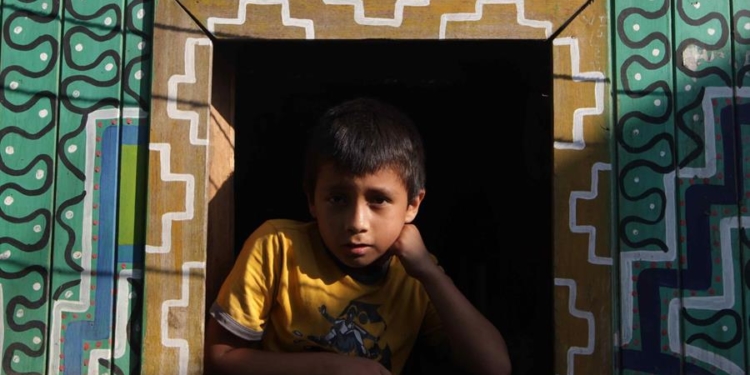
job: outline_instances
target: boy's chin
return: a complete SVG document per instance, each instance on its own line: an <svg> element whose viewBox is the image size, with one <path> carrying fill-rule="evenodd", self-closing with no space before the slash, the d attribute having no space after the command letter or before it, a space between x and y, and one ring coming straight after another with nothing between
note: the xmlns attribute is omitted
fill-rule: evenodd
<svg viewBox="0 0 750 375"><path fill-rule="evenodd" d="M343 264L344 266L364 272L373 271L380 271L382 267L389 263L391 255L386 253L373 258L374 257L366 257L350 258L345 260L339 258L339 262Z"/></svg>

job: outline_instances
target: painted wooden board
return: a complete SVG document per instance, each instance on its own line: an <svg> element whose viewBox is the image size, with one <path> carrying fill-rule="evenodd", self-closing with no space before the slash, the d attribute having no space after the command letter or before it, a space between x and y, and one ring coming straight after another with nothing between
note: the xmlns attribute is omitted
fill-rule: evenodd
<svg viewBox="0 0 750 375"><path fill-rule="evenodd" d="M620 238L620 373L664 373L739 374L745 371L747 358L743 320L747 310L743 305L742 274L743 255L740 251L741 225L744 207L737 205L742 199L744 175L739 175L738 128L730 22L732 6L729 1L705 2L662 2L616 2L617 18L615 60L618 105L616 134L618 167L618 234Z"/></svg>
<svg viewBox="0 0 750 375"><path fill-rule="evenodd" d="M143 200L132 199L145 185L143 160L138 166L138 149L145 150L148 130L145 107L134 96L133 83L139 82L143 71L136 69L144 56L133 30L133 20L142 19L133 3L113 2L78 8L71 5L66 8L66 40L69 65L63 72L63 85L71 94L61 113L72 126L60 134L60 145L68 153L59 157L66 170L58 174L58 193L60 229L56 230L56 248L65 249L56 253L55 263L80 267L79 278L64 273L53 277L55 296L51 318L53 329L51 334L59 344L52 346L49 364L50 372L58 370L63 373L106 372L130 373L131 367L127 327L139 324L139 313L134 316L128 313L134 306L140 306L141 292L131 295L128 280L138 280L140 271L133 272L134 260L142 259L143 246L134 246L133 233L143 230L129 230L136 223L132 218L134 212L143 213ZM126 36L131 42L127 54L125 44ZM128 97L128 105L122 106L123 96ZM81 23L89 23L87 28L77 27ZM123 201L131 204L121 210ZM134 348L136 353L141 351L138 343ZM128 79L123 85L121 77Z"/></svg>
<svg viewBox="0 0 750 375"><path fill-rule="evenodd" d="M15 212L9 212L14 228L3 226L3 246L7 246L4 267L17 258L24 269L3 268L3 275L14 283L2 281L4 310L14 311L8 329L3 325L3 373L56 373L71 374L109 372L128 373L140 364L131 362L127 339L117 340L112 334L127 336L127 326L138 326L139 306L137 294L117 305L121 311L137 310L138 314L117 319L114 298L118 292L115 277L132 266L133 251L122 248L135 244L134 234L143 230L118 225L144 212L137 199L127 199L144 187L145 164L130 161L138 159L138 148L145 150L147 138L135 133L147 134L146 108L135 97L148 97L148 86L138 85L140 72L128 70L138 66L145 56L139 44L144 38L132 34L141 18L151 27L144 11L123 15L123 10L140 8L144 2L132 0L128 6L119 1L76 4L52 1L31 3L4 1L2 5L4 26L13 28L2 43L3 59L2 77L10 91L3 91L2 118L4 150L11 158L3 158L3 185L8 193L22 192L30 198L18 200L17 207L52 204L54 187L54 211L40 209L22 220L14 220ZM36 249L31 237L42 238L43 246ZM11 197L3 202L12 207L19 197ZM131 106L121 106L123 96L129 97ZM130 78L130 83L121 84L122 74ZM10 247L25 248L23 256ZM125 211L118 210L124 202L130 204ZM112 365L114 361L125 361L125 366ZM123 162L127 166L122 174L119 169ZM125 38L130 41L130 47L124 47ZM24 235L27 226L33 236ZM113 345L124 349L111 351ZM22 157L13 161L12 154ZM115 261L122 270L115 270Z"/></svg>
<svg viewBox="0 0 750 375"><path fill-rule="evenodd" d="M142 374L198 374L202 372L203 330L202 318L205 310L205 287L208 138L211 63L212 47L210 40L176 2L167 0L156 2L153 47L155 54L153 72L148 189L145 276L144 336L143 351L149 354L143 357Z"/></svg>
<svg viewBox="0 0 750 375"><path fill-rule="evenodd" d="M750 71L750 9L745 2L738 0L733 0L730 8L734 12L728 22L729 31L735 35L732 41L733 52L732 61L732 86L734 93L734 122L740 138L737 143L741 150L737 158L741 166L739 170L742 174L738 181L738 192L740 196L740 211L738 220L741 231L734 236L739 237L741 251L737 267L742 276L735 281L736 288L740 290L744 303L744 317L750 310L750 256L750 223L747 216L750 209ZM750 331L746 325L743 330L737 329L737 334L742 336L745 344ZM746 360L750 358L750 348L746 344L744 356Z"/></svg>
<svg viewBox="0 0 750 375"><path fill-rule="evenodd" d="M47 373L78 374L87 372L90 366L99 366L98 359L110 357L113 320L114 272L116 252L117 202L119 180L120 138L120 76L123 38L120 28L119 12L123 7L122 1L111 0L106 2L65 4L62 15L62 60L60 91L65 94L60 103L60 122L58 132L58 142L56 188L56 212L53 261L54 270L51 281L52 298L50 316L50 349Z"/></svg>
<svg viewBox="0 0 750 375"><path fill-rule="evenodd" d="M739 101L745 102L748 96L744 90L750 87L750 9L744 1L740 0L732 0L732 9L734 13L731 18L729 25L733 33L734 52L734 84L736 91L736 96Z"/></svg>
<svg viewBox="0 0 750 375"><path fill-rule="evenodd" d="M217 1L181 0L181 4L211 33L218 38L317 39L364 39L368 38L385 39L532 39L545 40L589 2L585 0L554 2L540 0L401 0L395 1L327 0L320 1L288 0L266 1L259 0Z"/></svg>
<svg viewBox="0 0 750 375"><path fill-rule="evenodd" d="M672 21L668 1L649 2L618 1L613 3L616 20L614 34L614 73L616 80L617 113L614 138L617 163L617 227L619 264L618 277L620 303L618 340L621 373L654 372L661 366L668 366L674 371L681 358L681 353L671 354L668 349L663 351L662 331L668 329L668 323L669 301L679 295L677 268L678 252L676 228L678 210L677 206L674 170L674 123L671 110L672 106L671 37L670 26ZM679 316L674 316L672 322L679 322ZM671 287L660 288L663 283Z"/></svg>
<svg viewBox="0 0 750 375"><path fill-rule="evenodd" d="M50 273L51 235L54 224L53 211L56 137L59 72L61 63L59 39L61 35L60 5L53 2L43 4L6 0L0 3L2 7L0 53L0 303L2 307L0 331L0 364L0 373L44 373L48 341L48 315L50 288Z"/></svg>
<svg viewBox="0 0 750 375"><path fill-rule="evenodd" d="M610 197L612 174L610 155L610 98L607 94L610 90L608 48L609 28L606 3L596 2L586 8L552 41L553 67L553 95L556 103L567 103L554 106L553 202L554 258L554 328L554 369L556 374L585 374L604 373L613 368L612 324L613 266L609 220L611 205Z"/></svg>
<svg viewBox="0 0 750 375"><path fill-rule="evenodd" d="M691 1L546 2L541 0L375 1L342 0L205 2L196 0L148 2L125 0L92 3L2 0L0 65L0 298L3 304L0 372L77 373L90 372L201 373L203 326L192 321L205 313L206 224L208 200L221 192L207 189L211 45L200 25L220 39L246 38L291 39L525 39L550 40L554 63L555 103L555 373L590 373L613 367L612 357L619 358L618 373L742 373L748 357L745 322L749 284L743 276L750 254L746 219L749 151L750 15L745 0ZM149 22L156 16L158 26L153 45L157 58L151 75ZM145 291L139 284L139 248L147 249ZM608 123L609 104L602 94L611 86L617 98L613 123ZM608 81L606 39L612 35L612 82ZM227 129L216 106L213 136ZM139 332L145 333L143 366L140 370ZM211 152L218 157L234 146L228 141ZM616 257L609 258L609 236L616 237ZM612 129L613 165L609 160L608 129ZM608 331L611 313L619 323L614 333ZM218 181L228 177L226 171L212 168ZM607 345L611 336L617 337L615 355ZM144 310L145 332L135 317ZM148 192L148 210L138 208ZM613 206L603 192L615 191ZM149 164L147 193L143 170ZM612 272L617 290L609 290ZM153 99L148 96L153 75Z"/></svg>
<svg viewBox="0 0 750 375"><path fill-rule="evenodd" d="M742 332L744 311L741 284L735 282L741 279L739 235L739 195L737 181L742 176L737 168L740 157L737 153L736 125L733 113L732 54L731 32L729 28L730 14L730 0L698 3L681 2L675 3L674 38L673 52L675 71L674 97L677 159L678 202L684 202L684 207L679 210L678 240L681 263L681 337L668 333L665 343L673 353L679 344L683 344L684 371L709 374L737 374L745 371L745 340ZM676 299L671 299L670 304L677 304Z"/></svg>
<svg viewBox="0 0 750 375"><path fill-rule="evenodd" d="M123 13L124 25L123 63L122 67L123 75L122 104L128 113L122 114L120 120L121 127L118 225L114 312L115 316L111 357L98 360L102 367L99 373L141 373L143 330L143 274L144 268L146 204L148 168L149 116L150 107L151 47L153 1L127 0ZM139 108L139 117L128 117L134 108Z"/></svg>

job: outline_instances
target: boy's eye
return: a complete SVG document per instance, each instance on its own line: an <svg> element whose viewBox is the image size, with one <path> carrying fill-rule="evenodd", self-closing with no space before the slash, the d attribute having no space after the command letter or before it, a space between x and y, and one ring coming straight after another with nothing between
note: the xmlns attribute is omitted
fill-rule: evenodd
<svg viewBox="0 0 750 375"><path fill-rule="evenodd" d="M345 200L344 196L338 195L332 195L327 198L327 201L332 204L342 204L346 201Z"/></svg>
<svg viewBox="0 0 750 375"><path fill-rule="evenodd" d="M372 203L376 205L382 205L390 202L390 199L384 196L378 196L374 197L370 200L371 202Z"/></svg>

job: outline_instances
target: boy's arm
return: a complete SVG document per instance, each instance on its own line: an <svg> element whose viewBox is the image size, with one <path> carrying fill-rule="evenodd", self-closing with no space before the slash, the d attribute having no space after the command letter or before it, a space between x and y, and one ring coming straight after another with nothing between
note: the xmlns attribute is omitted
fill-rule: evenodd
<svg viewBox="0 0 750 375"><path fill-rule="evenodd" d="M292 375L296 374L313 375L337 375L352 374L375 375L390 375L390 372L377 362L369 359L348 356L327 352L279 353L261 350L256 342L247 341L236 336L224 328L213 318L209 318L206 329L206 373L214 375Z"/></svg>
<svg viewBox="0 0 750 375"><path fill-rule="evenodd" d="M443 329L449 338L452 355L461 367L474 374L494 374L507 375L511 373L511 365L505 341L496 327L481 314L460 291L439 266L433 262L415 225L407 224L391 250L399 257L408 273L422 283L443 323Z"/></svg>

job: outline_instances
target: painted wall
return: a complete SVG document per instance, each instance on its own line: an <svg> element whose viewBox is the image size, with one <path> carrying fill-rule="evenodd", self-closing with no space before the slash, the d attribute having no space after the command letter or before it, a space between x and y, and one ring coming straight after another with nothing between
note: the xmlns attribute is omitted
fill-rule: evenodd
<svg viewBox="0 0 750 375"><path fill-rule="evenodd" d="M151 46L153 2L139 0L82 2L1 0L0 4L0 192L0 299L2 306L0 333L0 374L34 374L133 373L140 368L145 203L149 126Z"/></svg>
<svg viewBox="0 0 750 375"><path fill-rule="evenodd" d="M222 265L209 263L206 249L217 230L207 219L228 173L219 178L209 156L231 151L233 141L214 136L231 131L231 111L222 112L232 92L211 86L211 81L226 82L227 76L212 77L213 41L238 38L303 39L529 39L549 41L553 58L553 93L554 303L555 307L554 364L556 374L635 373L668 374L680 373L743 374L750 355L746 343L748 239L745 224L750 135L744 125L750 124L750 11L745 0L698 1L570 1L551 4L541 0L455 0L377 2L352 0L207 2L194 0L63 2L56 0L0 0L0 302L0 373L73 374L92 373L201 374L203 327L194 320L205 313L206 274Z"/></svg>
<svg viewBox="0 0 750 375"><path fill-rule="evenodd" d="M613 22L613 62L617 102L614 146L617 162L617 250L619 254L619 328L620 362L624 373L745 374L748 367L748 264L747 209L750 138L750 90L750 9L745 1L656 1L652 2L619 1L611 3L617 22Z"/></svg>

